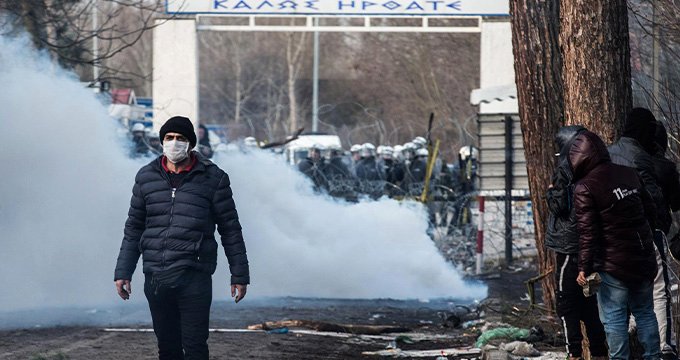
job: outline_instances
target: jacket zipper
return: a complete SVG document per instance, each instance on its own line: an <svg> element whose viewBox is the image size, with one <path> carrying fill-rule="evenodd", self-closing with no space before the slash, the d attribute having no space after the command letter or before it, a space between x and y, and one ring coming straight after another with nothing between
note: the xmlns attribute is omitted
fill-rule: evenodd
<svg viewBox="0 0 680 360"><path fill-rule="evenodd" d="M636 232L637 235L642 249L643 249L644 251L645 247L642 240L640 235L639 232Z"/></svg>
<svg viewBox="0 0 680 360"><path fill-rule="evenodd" d="M170 217L169 221L162 244L162 255L161 268L165 270L165 260L166 246L168 234L170 230L170 225L171 227L174 214L174 206L176 194L177 191L181 186L186 178L196 171L196 168L192 169L182 180L176 187L172 187L172 183L169 176L167 174L162 168L162 165L160 171L161 172L172 189L171 198L171 206Z"/></svg>
<svg viewBox="0 0 680 360"><path fill-rule="evenodd" d="M172 188L171 201L171 208L169 221L168 228L165 235L162 246L163 250L162 255L162 265L161 263L163 270L165 267L165 262L166 246L168 234L171 226L174 214L174 210L175 196L177 188Z"/></svg>

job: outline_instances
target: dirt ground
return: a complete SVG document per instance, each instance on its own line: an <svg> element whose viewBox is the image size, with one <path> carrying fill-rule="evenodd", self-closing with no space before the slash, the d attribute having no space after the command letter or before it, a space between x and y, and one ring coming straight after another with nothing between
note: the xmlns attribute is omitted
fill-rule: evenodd
<svg viewBox="0 0 680 360"><path fill-rule="evenodd" d="M406 350L415 349L422 350L469 347L473 344L478 334L475 328L454 328L452 322L459 318L463 321L477 318L480 311L487 321L502 321L528 328L540 324L548 335L537 347L551 350L561 345L558 340L559 329L553 319L542 316L541 310L528 310L528 302L520 299L527 293L523 281L535 275L533 270L517 271L504 271L485 280L489 287L489 298L481 305L443 300L429 301L297 299L293 298L257 301L236 310L229 302L215 302L211 316L211 328L245 329L248 325L271 321L294 319L323 321L343 324L394 325L410 328L414 334L444 336L436 339L418 341L412 344L399 343L399 348ZM99 360L118 359L156 359L155 335L151 332L128 333L103 331L107 327L122 328L121 323L103 319L101 326L61 326L0 331L0 359L95 359ZM211 359L334 359L381 358L376 356L361 355L365 351L384 350L391 340L351 336L345 338L306 334L269 334L264 332L234 333L212 332L209 341ZM137 328L149 328L150 324L142 323L131 326Z"/></svg>

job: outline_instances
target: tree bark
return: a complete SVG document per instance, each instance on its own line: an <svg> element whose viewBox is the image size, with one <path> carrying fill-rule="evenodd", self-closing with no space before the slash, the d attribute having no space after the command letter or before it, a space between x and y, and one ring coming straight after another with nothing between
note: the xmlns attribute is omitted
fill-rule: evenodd
<svg viewBox="0 0 680 360"><path fill-rule="evenodd" d="M630 55L628 24L628 12L626 0L598 0L594 1L574 0L562 0L560 10L560 42L563 54L564 107L566 124L580 124L601 136L605 142L610 143L615 139L621 123L632 106Z"/></svg>
<svg viewBox="0 0 680 360"><path fill-rule="evenodd" d="M512 0L510 4L512 20L512 37L515 62L515 74L523 139L534 218L539 273L544 274L554 269L555 263L554 254L546 249L544 243L545 227L548 211L544 195L550 184L555 162L553 138L563 118L562 75L562 61L559 49L559 2L553 1ZM543 300L548 309L553 310L555 302L554 294L555 286L554 276L547 276L542 280Z"/></svg>

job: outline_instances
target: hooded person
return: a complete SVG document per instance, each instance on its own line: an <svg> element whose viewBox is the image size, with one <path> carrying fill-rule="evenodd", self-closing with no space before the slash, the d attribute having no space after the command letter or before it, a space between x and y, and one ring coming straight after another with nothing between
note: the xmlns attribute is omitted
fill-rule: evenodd
<svg viewBox="0 0 680 360"><path fill-rule="evenodd" d="M596 297L585 297L581 288L576 281L579 272L578 267L579 238L573 201L574 187L572 171L568 159L569 150L576 137L587 130L582 126L578 125L562 126L556 134L555 143L558 151L556 160L557 162L551 185L546 195L549 211L549 216L545 240L546 247L554 251L556 256L555 275L555 282L558 286L555 291L556 305L556 311L563 323L569 359L580 359L583 355L581 321L585 326L591 355L593 359L604 359L607 355L607 349L605 331L598 314L598 306Z"/></svg>
<svg viewBox="0 0 680 360"><path fill-rule="evenodd" d="M654 147L649 151L653 156L655 172L656 177L664 198L664 207L669 213L680 210L680 183L678 171L674 162L666 158L666 154L668 145L668 137L667 132L664 126L661 122L657 121L655 126ZM664 223L662 229L665 234L668 235L671 223Z"/></svg>
<svg viewBox="0 0 680 360"><path fill-rule="evenodd" d="M680 203L680 189L676 189L676 182L678 178L678 173L674 163L665 158L668 144L666 129L661 125L657 130L655 140L658 146L658 150L656 154L657 159L663 157L663 162L657 163L657 172L662 174L663 178L660 182L665 198L672 211L679 211ZM678 261L680 261L680 231L669 241L669 246L670 254Z"/></svg>
<svg viewBox="0 0 680 360"><path fill-rule="evenodd" d="M666 129L661 122L655 121L653 144L646 149L651 154L654 165L654 172L663 196L664 197L656 202L658 218L662 219L655 234L655 243L657 250L657 262L659 266L659 271L655 280L654 296L655 302L655 307L661 340L662 357L677 359L677 349L673 334L673 323L671 285L669 274L667 249L676 260L680 244L676 236L666 244L665 240L670 231L672 220L672 212L680 210L680 178L675 163L665 157L668 141Z"/></svg>
<svg viewBox="0 0 680 360"><path fill-rule="evenodd" d="M193 150L197 142L193 125L187 117L174 116L159 129L164 153L140 169L136 176L122 242L114 273L114 282L119 296L125 301L131 296L131 280L140 256L143 260L143 271L145 276L144 293L148 301L158 346L159 359L208 359L209 316L212 299L212 275L216 269L218 245L214 235L217 228L228 261L231 274L231 294L238 302L244 297L250 280L248 258L228 175L216 165Z"/></svg>
<svg viewBox="0 0 680 360"><path fill-rule="evenodd" d="M656 204L655 225L653 229L657 262L659 266L654 285L654 307L657 318L661 340L662 354L667 358L677 358L677 351L672 339L672 319L670 314L671 302L668 277L668 270L665 262L666 254L664 241L665 235L670 228L672 220L661 186L656 167L657 161L649 151L656 148L655 137L658 122L650 110L643 108L634 108L628 114L623 125L622 135L618 141L609 147L609 152L614 163L635 168L643 181L643 185Z"/></svg>
<svg viewBox="0 0 680 360"><path fill-rule="evenodd" d="M653 281L657 271L652 232L655 219L654 203L634 168L613 164L604 142L594 132L582 131L573 141L568 153L568 160L573 174L575 215L579 234L579 271L577 282L582 286L587 283L587 277L597 271L602 280L597 295L600 317L606 332L610 359L628 359L630 354L628 329L629 321L628 311L632 312L636 319L638 339L643 346L645 359L658 359L661 354L659 335L652 297Z"/></svg>
<svg viewBox="0 0 680 360"><path fill-rule="evenodd" d="M635 168L642 179L645 187L656 203L660 203L664 202L663 195L656 176L653 157L645 150L653 147L654 139L654 135L656 131L656 120L653 114L648 109L640 108L634 108L628 114L623 124L622 136L613 144L609 146L608 150L610 154L612 162L616 164ZM657 228L660 229L671 223L670 215L662 209L657 209L656 223Z"/></svg>
<svg viewBox="0 0 680 360"><path fill-rule="evenodd" d="M205 125L200 124L198 128L198 150L201 154L207 158L212 158L213 154L212 145L211 147L210 140L209 131Z"/></svg>

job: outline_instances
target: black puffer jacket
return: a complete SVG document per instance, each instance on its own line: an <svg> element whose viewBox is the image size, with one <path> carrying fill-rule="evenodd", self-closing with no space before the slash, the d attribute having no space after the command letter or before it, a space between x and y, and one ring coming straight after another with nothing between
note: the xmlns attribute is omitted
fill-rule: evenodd
<svg viewBox="0 0 680 360"><path fill-rule="evenodd" d="M642 180L645 188L656 204L661 204L665 202L661 189L656 178L654 161L651 155L644 150L645 146L643 143L646 141L643 137L636 138L634 134L629 136L623 136L608 148L611 160L615 164L622 165L636 169ZM657 210L654 227L659 229L670 227L671 219L670 213L659 206Z"/></svg>
<svg viewBox="0 0 680 360"><path fill-rule="evenodd" d="M161 163L161 156L139 170L136 177L128 217L125 224L124 235L115 271L115 279L131 279L140 255L143 254L143 270L146 274L181 267L189 267L212 274L216 270L217 246L214 234L216 225L229 263L232 284L249 284L249 269L245 246L235 205L228 175L213 163L194 152L198 159L195 165L176 189L171 186L170 180Z"/></svg>
<svg viewBox="0 0 680 360"><path fill-rule="evenodd" d="M657 203L657 207L669 214L669 218L664 217L668 221L663 221L659 224L659 228L666 234L668 234L671 226L671 217L670 213L680 210L680 178L675 163L665 157L667 149L668 143L667 133L663 124L657 121L656 125L655 140L654 138L655 146L650 152L653 156L655 175L662 192L664 201L663 203Z"/></svg>
<svg viewBox="0 0 680 360"><path fill-rule="evenodd" d="M574 199L578 228L580 236L579 263L579 270L585 272L586 276L595 271L603 271L626 283L637 284L641 281L652 281L656 275L657 267L651 228L648 223L654 219L655 209L651 198L642 185L640 178L633 168L613 164L610 160L608 152L602 140L593 133L586 131L575 139L569 153L569 159L576 184Z"/></svg>
<svg viewBox="0 0 680 360"><path fill-rule="evenodd" d="M579 249L579 236L575 216L575 209L573 205L573 197L574 185L572 179L572 173L567 155L573 141L577 135L586 130L584 127L573 125L561 127L556 136L556 143L559 150L559 155L556 168L552 180L552 186L547 193L547 201L549 209L549 217L547 226L545 242L546 246L556 252L564 254L577 254Z"/></svg>

